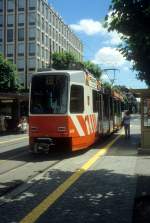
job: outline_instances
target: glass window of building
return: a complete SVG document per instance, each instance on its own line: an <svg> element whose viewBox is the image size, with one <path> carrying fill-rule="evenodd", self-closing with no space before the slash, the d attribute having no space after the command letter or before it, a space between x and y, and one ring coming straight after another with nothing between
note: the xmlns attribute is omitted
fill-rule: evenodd
<svg viewBox="0 0 150 223"><path fill-rule="evenodd" d="M37 0L29 0L29 8L30 10L34 10L36 8L36 4Z"/></svg>
<svg viewBox="0 0 150 223"><path fill-rule="evenodd" d="M4 45L0 44L0 52L3 53L3 46Z"/></svg>
<svg viewBox="0 0 150 223"><path fill-rule="evenodd" d="M38 59L38 69L42 68L41 67L41 61L42 60Z"/></svg>
<svg viewBox="0 0 150 223"><path fill-rule="evenodd" d="M35 51L36 47L35 48L35 43L29 43L29 55L35 55Z"/></svg>
<svg viewBox="0 0 150 223"><path fill-rule="evenodd" d="M7 17L7 26L10 26L8 27L13 26L14 21L14 17L13 14L8 14Z"/></svg>
<svg viewBox="0 0 150 223"><path fill-rule="evenodd" d="M36 66L36 62L35 58L29 58L28 61L28 67L30 70L34 70Z"/></svg>
<svg viewBox="0 0 150 223"><path fill-rule="evenodd" d="M39 57L41 57L41 46L39 44L37 47L37 51L39 52L37 52Z"/></svg>
<svg viewBox="0 0 150 223"><path fill-rule="evenodd" d="M19 56L24 55L25 48L24 43L18 43L18 55L21 55Z"/></svg>
<svg viewBox="0 0 150 223"><path fill-rule="evenodd" d="M29 30L29 38L30 40L34 40L35 38L36 32L35 27L30 27Z"/></svg>
<svg viewBox="0 0 150 223"><path fill-rule="evenodd" d="M44 58L45 54L44 47L42 47L42 58Z"/></svg>
<svg viewBox="0 0 150 223"><path fill-rule="evenodd" d="M45 42L45 37L43 32L42 34L42 44L46 43Z"/></svg>
<svg viewBox="0 0 150 223"><path fill-rule="evenodd" d="M3 40L3 30L0 30L0 42L4 41Z"/></svg>
<svg viewBox="0 0 150 223"><path fill-rule="evenodd" d="M40 12L41 6L41 0L38 0L38 7L37 7L39 12Z"/></svg>
<svg viewBox="0 0 150 223"><path fill-rule="evenodd" d="M7 32L7 42L13 42L13 29L8 29Z"/></svg>
<svg viewBox="0 0 150 223"><path fill-rule="evenodd" d="M18 0L18 7L19 11L24 11L25 3L25 1L23 0Z"/></svg>
<svg viewBox="0 0 150 223"><path fill-rule="evenodd" d="M45 6L45 5L42 1L42 13L44 16Z"/></svg>
<svg viewBox="0 0 150 223"><path fill-rule="evenodd" d="M45 25L44 20L44 18L42 18L42 29L44 30Z"/></svg>
<svg viewBox="0 0 150 223"><path fill-rule="evenodd" d="M25 13L21 13L19 14L18 15L18 24L19 26L23 26L24 24L25 19L24 14Z"/></svg>
<svg viewBox="0 0 150 223"><path fill-rule="evenodd" d="M0 27L4 26L3 25L3 17L4 16L0 15Z"/></svg>
<svg viewBox="0 0 150 223"><path fill-rule="evenodd" d="M7 9L9 12L14 10L14 0L8 0L7 3Z"/></svg>
<svg viewBox="0 0 150 223"><path fill-rule="evenodd" d="M24 68L25 62L23 61L25 61L24 58L25 57L20 57L22 58L18 58L17 64L19 72L20 71L24 70Z"/></svg>
<svg viewBox="0 0 150 223"><path fill-rule="evenodd" d="M38 28L37 30L37 39L40 43L41 41L41 32Z"/></svg>
<svg viewBox="0 0 150 223"><path fill-rule="evenodd" d="M3 10L3 0L0 0L0 12L4 11Z"/></svg>
<svg viewBox="0 0 150 223"><path fill-rule="evenodd" d="M36 14L32 12L33 13L29 13L29 24L31 25L35 25L36 21Z"/></svg>
<svg viewBox="0 0 150 223"><path fill-rule="evenodd" d="M46 6L46 19L48 19L48 8Z"/></svg>
<svg viewBox="0 0 150 223"><path fill-rule="evenodd" d="M24 41L24 28L20 28L19 30L18 28L18 41Z"/></svg>
<svg viewBox="0 0 150 223"><path fill-rule="evenodd" d="M41 18L39 14L37 16L37 23L40 28L41 25Z"/></svg>
<svg viewBox="0 0 150 223"><path fill-rule="evenodd" d="M14 49L14 45L12 44L8 44L7 47L7 56L9 57L13 56Z"/></svg>

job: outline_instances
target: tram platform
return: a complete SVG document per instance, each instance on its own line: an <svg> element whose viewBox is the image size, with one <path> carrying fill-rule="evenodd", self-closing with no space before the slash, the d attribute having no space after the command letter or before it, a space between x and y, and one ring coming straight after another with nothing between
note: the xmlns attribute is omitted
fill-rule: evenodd
<svg viewBox="0 0 150 223"><path fill-rule="evenodd" d="M88 150L70 157L66 156L49 169L42 175L38 179L34 179L34 184L29 186L28 190L23 195L21 194L15 195L15 199L5 204L1 213L1 207L0 209L0 213L3 217L1 222L8 222L16 221L16 215L14 215L15 210L20 210L17 218L22 220L23 216L27 216L26 222L28 222L28 214L30 213L33 219L36 218L38 223L48 222L50 218L52 223L68 222L77 223L99 223L97 222L106 223L150 223L150 154L139 153L141 132L140 121L140 115L131 115L131 137L127 139L125 137L123 128L112 136L104 143L104 147L116 137L120 137L113 143L105 154L97 158L95 162L88 168L87 167L91 162L91 158L101 151L103 146L93 146ZM32 197L33 202L30 202L30 196ZM7 221L3 218L7 215ZM70 181L76 178L73 183ZM81 174L77 170L81 169ZM41 215L39 215L39 207ZM81 168L86 167L86 170ZM26 197L26 194L31 195ZM45 198L47 202L45 203Z"/></svg>

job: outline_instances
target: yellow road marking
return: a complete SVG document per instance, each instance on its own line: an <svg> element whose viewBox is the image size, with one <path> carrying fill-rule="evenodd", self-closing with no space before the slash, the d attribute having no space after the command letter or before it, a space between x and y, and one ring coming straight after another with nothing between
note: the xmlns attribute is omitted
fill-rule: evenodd
<svg viewBox="0 0 150 223"><path fill-rule="evenodd" d="M3 144L11 142L18 141L23 139L27 139L29 137L26 136L24 137L22 137L15 139L5 141L1 141L0 144Z"/></svg>
<svg viewBox="0 0 150 223"><path fill-rule="evenodd" d="M114 139L107 145L103 148L101 149L89 160L79 169L72 175L54 191L50 194L37 206L28 214L19 222L21 223L33 223L56 201L59 197L65 193L70 186L78 180L81 176L82 175L102 156L106 154L108 150L121 136L121 134Z"/></svg>

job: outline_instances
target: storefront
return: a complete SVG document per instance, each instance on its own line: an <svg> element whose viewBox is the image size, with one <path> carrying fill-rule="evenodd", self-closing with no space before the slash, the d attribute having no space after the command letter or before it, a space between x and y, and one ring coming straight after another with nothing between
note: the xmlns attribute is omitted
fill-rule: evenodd
<svg viewBox="0 0 150 223"><path fill-rule="evenodd" d="M19 121L22 116L28 116L28 93L19 94L13 93L0 93L0 132L11 131L15 130Z"/></svg>

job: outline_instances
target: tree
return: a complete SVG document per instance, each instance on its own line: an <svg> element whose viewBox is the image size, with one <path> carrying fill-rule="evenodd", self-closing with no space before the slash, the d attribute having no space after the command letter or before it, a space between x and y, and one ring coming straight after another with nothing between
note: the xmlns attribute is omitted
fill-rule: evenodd
<svg viewBox="0 0 150 223"><path fill-rule="evenodd" d="M53 64L53 68L59 70L63 69L65 70L69 68L70 64L77 62L77 59L76 58L72 53L64 52L59 53L55 52L54 54L53 52L52 58Z"/></svg>
<svg viewBox="0 0 150 223"><path fill-rule="evenodd" d="M137 76L140 80L144 80L150 88L150 74L149 76L150 68L150 34L149 30L150 24L150 1L146 0L112 0L110 8L111 13L111 17L106 16L106 25L109 31L115 30L124 35L122 36L123 42L119 48L121 53L126 57L126 59L133 62L133 70L137 70Z"/></svg>
<svg viewBox="0 0 150 223"><path fill-rule="evenodd" d="M0 55L0 91L2 92L11 91L15 91L19 88L17 74L16 66L14 65L10 62L4 59L2 55Z"/></svg>
<svg viewBox="0 0 150 223"><path fill-rule="evenodd" d="M65 52L60 53L54 52L52 56L53 64L53 68L58 70L65 69L63 70L72 69L86 69L97 78L101 78L100 77L102 73L102 72L99 66L89 61L83 62L78 61L75 56L71 53Z"/></svg>
<svg viewBox="0 0 150 223"><path fill-rule="evenodd" d="M99 78L100 78L102 74L102 71L99 66L89 61L85 62L83 62L84 69L85 68L90 71L88 72L92 72L90 73L94 75L94 77Z"/></svg>

